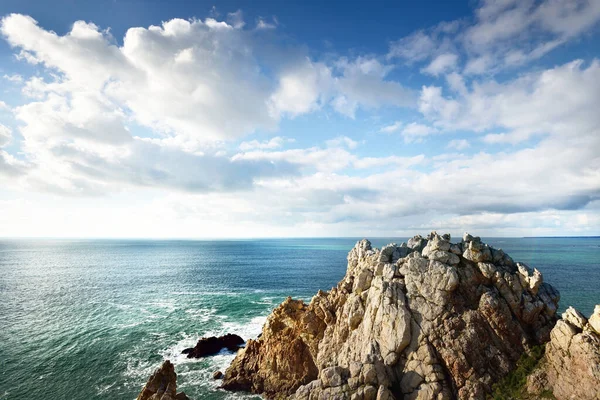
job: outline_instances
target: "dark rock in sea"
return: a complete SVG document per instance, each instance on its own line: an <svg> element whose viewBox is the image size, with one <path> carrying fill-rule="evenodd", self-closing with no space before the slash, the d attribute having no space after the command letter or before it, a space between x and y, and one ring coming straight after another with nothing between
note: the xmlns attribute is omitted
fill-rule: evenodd
<svg viewBox="0 0 600 400"><path fill-rule="evenodd" d="M227 334L220 337L211 336L213 337L202 338L198 341L195 347L184 349L181 354L187 354L187 358L198 358L216 354L220 352L224 347L230 351L237 351L241 345L245 343L243 339L239 336L234 334Z"/></svg>
<svg viewBox="0 0 600 400"><path fill-rule="evenodd" d="M138 396L136 400L190 400L183 392L177 393L176 388L176 380L177 376L174 370L174 365L167 359L151 376L146 384Z"/></svg>
<svg viewBox="0 0 600 400"><path fill-rule="evenodd" d="M223 373L219 370L218 370L213 373L213 379L218 380L216 379L221 379L223 377Z"/></svg>
<svg viewBox="0 0 600 400"><path fill-rule="evenodd" d="M434 232L426 238L417 235L405 245L389 245L378 251L366 240L359 241L349 254L346 276L328 292L319 291L308 304L289 298L274 310L265 323L260 338L248 341L225 372L222 388L233 390L244 390L262 394L269 398L318 399L485 399L492 391L493 385L514 369L521 355L548 341L557 320L558 291L544 281L539 271L514 261L503 252L481 242L480 238L466 235L463 240L453 244L449 235L439 235Z"/></svg>

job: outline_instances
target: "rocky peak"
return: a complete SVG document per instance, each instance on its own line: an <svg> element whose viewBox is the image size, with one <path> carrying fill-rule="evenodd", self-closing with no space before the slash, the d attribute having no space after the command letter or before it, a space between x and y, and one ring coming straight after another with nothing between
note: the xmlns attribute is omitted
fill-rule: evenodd
<svg viewBox="0 0 600 400"><path fill-rule="evenodd" d="M492 384L510 371L522 353L547 340L555 323L559 294L552 286L544 282L540 272L514 261L505 253L481 242L480 238L465 234L460 242L451 243L451 237L433 232L426 238L415 236L406 243L387 245L380 250L373 248L367 239L359 241L349 253L347 271L343 279L328 292L319 291L308 304L287 298L269 317L258 340L249 340L226 371L223 383L225 389L250 391L271 397L361 399L438 399L462 398L483 399L490 393Z"/></svg>
<svg viewBox="0 0 600 400"><path fill-rule="evenodd" d="M161 366L153 373L137 398L137 400L190 400L183 392L177 393L176 390L176 375L173 364L169 360L165 360Z"/></svg>

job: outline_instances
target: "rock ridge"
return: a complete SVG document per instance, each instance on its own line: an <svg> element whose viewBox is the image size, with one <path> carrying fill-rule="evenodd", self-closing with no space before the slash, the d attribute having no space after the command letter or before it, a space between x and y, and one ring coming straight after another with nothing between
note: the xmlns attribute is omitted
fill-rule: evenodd
<svg viewBox="0 0 600 400"><path fill-rule="evenodd" d="M487 245L478 238L466 233L458 243L452 243L450 235L432 233L426 237L415 236L406 243L388 245L380 249L373 248L368 240L360 240L349 253L346 276L329 292L319 291L308 304L288 298L269 315L258 340L249 340L226 371L222 387L229 390L243 390L262 394L269 398L320 399L484 399L491 392L492 384L512 370L520 356L537 345L547 342L557 319L559 291L543 281L542 273L514 260L501 250Z"/></svg>

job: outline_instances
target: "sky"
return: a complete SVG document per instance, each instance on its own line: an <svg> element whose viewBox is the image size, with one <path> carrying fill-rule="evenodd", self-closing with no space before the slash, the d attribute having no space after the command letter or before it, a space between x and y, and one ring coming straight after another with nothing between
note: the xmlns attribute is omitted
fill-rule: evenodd
<svg viewBox="0 0 600 400"><path fill-rule="evenodd" d="M0 7L0 237L226 238L351 236L356 237L404 237L436 231L460 235L466 231L482 236L600 236L600 0L363 1L315 1L45 1L3 0Z"/></svg>

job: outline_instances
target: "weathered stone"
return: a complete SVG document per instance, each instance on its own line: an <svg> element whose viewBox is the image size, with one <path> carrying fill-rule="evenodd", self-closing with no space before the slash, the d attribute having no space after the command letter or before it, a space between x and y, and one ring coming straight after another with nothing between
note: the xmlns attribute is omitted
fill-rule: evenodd
<svg viewBox="0 0 600 400"><path fill-rule="evenodd" d="M563 319L557 322L551 333L551 340L546 346L545 354L540 364L540 368L527 378L527 390L531 393L536 395L546 391L551 391L557 400L579 399L584 400L600 400L600 336L594 329L588 329L589 325L583 316L570 306L563 315Z"/></svg>
<svg viewBox="0 0 600 400"><path fill-rule="evenodd" d="M392 398L405 399L483 399L491 392L492 384L512 370L523 352L548 340L555 321L559 294L553 287L542 281L541 274L524 266L520 268L505 254L482 243L479 238L466 235L460 244L452 244L448 235L441 236L434 232L425 239L419 235L410 239L407 246L388 245L381 250L373 249L367 240L359 241L349 254L346 275L330 292L319 292L308 305L288 298L270 315L259 339L250 341L238 354L225 375L222 387L232 390L250 390L270 398L290 396L296 399L388 399ZM567 335L571 335L570 325L565 322Z"/></svg>
<svg viewBox="0 0 600 400"><path fill-rule="evenodd" d="M420 252L424 249L428 241L419 235L417 235L412 238L408 240L407 246L411 249Z"/></svg>
<svg viewBox="0 0 600 400"><path fill-rule="evenodd" d="M562 315L562 319L574 326L580 330L583 330L586 325L588 321L586 319L581 313L572 307L568 307L566 311Z"/></svg>
<svg viewBox="0 0 600 400"><path fill-rule="evenodd" d="M594 311L594 312L588 321L589 325L596 331L596 333L600 334L600 305L596 305Z"/></svg>
<svg viewBox="0 0 600 400"><path fill-rule="evenodd" d="M174 366L169 360L165 360L161 366L153 373L144 387L138 396L136 400L190 400L183 392L179 393L176 392L176 380L177 376L174 370Z"/></svg>

